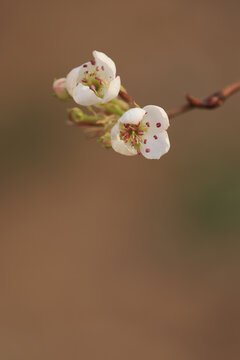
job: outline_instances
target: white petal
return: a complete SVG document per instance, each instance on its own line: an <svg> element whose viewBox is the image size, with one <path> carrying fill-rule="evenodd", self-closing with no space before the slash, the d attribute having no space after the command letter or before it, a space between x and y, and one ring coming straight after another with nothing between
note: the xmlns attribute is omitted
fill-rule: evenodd
<svg viewBox="0 0 240 360"><path fill-rule="evenodd" d="M104 67L104 71L103 71L105 79L110 82L111 81L115 79L116 75L116 67L114 61L108 57L108 56L101 52L99 52L95 50L94 52L93 50L93 55L97 65L101 68L102 66Z"/></svg>
<svg viewBox="0 0 240 360"><path fill-rule="evenodd" d="M146 111L140 108L132 108L123 114L123 115L118 121L122 123L137 124L141 121Z"/></svg>
<svg viewBox="0 0 240 360"><path fill-rule="evenodd" d="M146 113L144 117L143 121L149 122L150 126L151 132L155 130L155 128L157 132L165 130L169 127L169 121L168 116L164 109L158 106L153 105L149 105L142 108L144 109Z"/></svg>
<svg viewBox="0 0 240 360"><path fill-rule="evenodd" d="M124 141L120 139L119 132L119 125L118 123L112 128L111 133L111 138L112 148L117 152L123 155L132 156L132 155L136 155L137 153L136 149L133 148L124 143Z"/></svg>
<svg viewBox="0 0 240 360"><path fill-rule="evenodd" d="M79 67L79 76L78 74L79 80L80 80L86 77L86 76L85 72L88 71L89 73L94 72L95 68L91 63L92 62L87 62L85 63Z"/></svg>
<svg viewBox="0 0 240 360"><path fill-rule="evenodd" d="M157 139L155 139L152 135L148 137L148 132L143 138L143 142L141 143L140 150L142 154L145 158L152 159L160 159L161 156L168 152L170 148L170 144L168 135L166 131L162 131L162 132L157 134ZM144 140L146 140L146 144L144 144Z"/></svg>
<svg viewBox="0 0 240 360"><path fill-rule="evenodd" d="M70 71L66 78L66 87L68 91L68 92L72 97L73 95L73 91L76 86L79 74L79 69L80 71L81 66L79 66Z"/></svg>
<svg viewBox="0 0 240 360"><path fill-rule="evenodd" d="M107 88L106 89L104 96L103 100L102 98L102 103L105 103L117 97L120 90L121 84L120 78L118 75L112 82L111 80L109 87Z"/></svg>
<svg viewBox="0 0 240 360"><path fill-rule="evenodd" d="M96 104L101 102L102 99L96 96L94 92L87 86L85 86L81 84L79 84L73 91L73 98L75 101L77 103L84 106L88 106Z"/></svg>

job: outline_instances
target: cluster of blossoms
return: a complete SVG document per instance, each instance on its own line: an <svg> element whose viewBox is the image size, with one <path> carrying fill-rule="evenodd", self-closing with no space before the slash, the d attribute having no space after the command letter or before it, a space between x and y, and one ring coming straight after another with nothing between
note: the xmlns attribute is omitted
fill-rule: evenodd
<svg viewBox="0 0 240 360"><path fill-rule="evenodd" d="M133 155L142 154L145 158L152 159L158 159L163 155L168 152L170 145L168 135L166 130L169 126L169 120L166 112L160 106L150 105L140 108L127 93L121 85L120 77L116 75L116 67L114 62L102 52L93 51L93 60L71 70L66 78L61 78L54 81L53 86L54 94L61 100L67 100L72 98L81 107L75 107L68 110L69 121L73 125L84 127L86 131L94 137L98 137L98 141L106 148L112 148L117 152L124 155Z"/></svg>

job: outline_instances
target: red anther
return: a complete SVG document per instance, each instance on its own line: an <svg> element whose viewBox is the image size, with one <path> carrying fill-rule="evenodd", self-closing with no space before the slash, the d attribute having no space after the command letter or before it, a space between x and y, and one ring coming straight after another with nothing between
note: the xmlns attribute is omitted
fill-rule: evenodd
<svg viewBox="0 0 240 360"><path fill-rule="evenodd" d="M99 66L97 66L96 69L97 73L99 70Z"/></svg>
<svg viewBox="0 0 240 360"><path fill-rule="evenodd" d="M125 125L124 123L124 126L127 130L128 129L130 125L128 124L130 123L126 123Z"/></svg>
<svg viewBox="0 0 240 360"><path fill-rule="evenodd" d="M155 138L153 139L158 139L158 136L156 135L152 136Z"/></svg>
<svg viewBox="0 0 240 360"><path fill-rule="evenodd" d="M148 121L146 124L147 127L150 127L150 123Z"/></svg>
<svg viewBox="0 0 240 360"><path fill-rule="evenodd" d="M141 136L142 135L144 135L144 132L140 130L140 131L137 132L137 134Z"/></svg>
<svg viewBox="0 0 240 360"><path fill-rule="evenodd" d="M91 64L94 65L96 64L95 60L91 60Z"/></svg>
<svg viewBox="0 0 240 360"><path fill-rule="evenodd" d="M84 69L85 68L89 66L86 64L83 65Z"/></svg>
<svg viewBox="0 0 240 360"><path fill-rule="evenodd" d="M144 144L148 143L147 142L147 139L144 139Z"/></svg>
<svg viewBox="0 0 240 360"><path fill-rule="evenodd" d="M87 83L87 80L86 79L82 79L83 84L84 83Z"/></svg>
<svg viewBox="0 0 240 360"><path fill-rule="evenodd" d="M138 155L141 155L141 151L139 150L137 150Z"/></svg>
<svg viewBox="0 0 240 360"><path fill-rule="evenodd" d="M145 150L148 154L150 151L150 149L148 148Z"/></svg>
<svg viewBox="0 0 240 360"><path fill-rule="evenodd" d="M91 90L95 91L96 89L95 85L93 84L91 84L90 87Z"/></svg>
<svg viewBox="0 0 240 360"><path fill-rule="evenodd" d="M104 66L101 66L102 71L104 71Z"/></svg>
<svg viewBox="0 0 240 360"><path fill-rule="evenodd" d="M161 127L161 123L159 122L157 123L156 124L156 125L158 128Z"/></svg>

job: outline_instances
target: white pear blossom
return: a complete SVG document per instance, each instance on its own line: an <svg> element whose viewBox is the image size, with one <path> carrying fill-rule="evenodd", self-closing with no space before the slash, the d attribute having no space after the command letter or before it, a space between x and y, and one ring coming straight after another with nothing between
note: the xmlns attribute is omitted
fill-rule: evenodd
<svg viewBox="0 0 240 360"><path fill-rule="evenodd" d="M116 78L116 67L114 61L102 52L93 51L94 60L87 62L71 71L67 76L66 81L66 86L69 93L77 103L84 106L88 106L100 103L105 103L118 96L121 84L119 75Z"/></svg>
<svg viewBox="0 0 240 360"><path fill-rule="evenodd" d="M148 105L143 108L133 108L127 111L118 121L111 130L111 138L112 148L117 152L124 155L130 155L142 154L145 158L152 159L158 159L170 150L170 145L169 138L166 130L169 128L169 121L167 113L160 107L152 105Z"/></svg>

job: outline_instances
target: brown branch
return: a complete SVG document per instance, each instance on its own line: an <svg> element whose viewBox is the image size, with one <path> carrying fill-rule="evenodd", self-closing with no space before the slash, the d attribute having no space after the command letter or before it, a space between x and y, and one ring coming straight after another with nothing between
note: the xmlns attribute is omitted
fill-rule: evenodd
<svg viewBox="0 0 240 360"><path fill-rule="evenodd" d="M225 101L232 95L240 90L240 81L239 81L229 85L217 92L216 92L202 100L200 100L187 94L186 95L187 102L184 104L171 110L167 111L169 118L173 118L183 114L184 113L194 109L203 109L210 110L222 106ZM72 118L72 109L69 112L69 119L68 124L72 126L89 127L99 127L103 125L94 121L84 121L74 122ZM136 104L133 98L127 93L121 90L120 89L119 95L122 99L130 105L130 107L136 107Z"/></svg>
<svg viewBox="0 0 240 360"><path fill-rule="evenodd" d="M240 81L234 83L207 97L203 100L200 100L189 95L188 94L186 95L187 103L184 104L171 110L167 111L169 118L173 118L178 116L184 113L194 109L204 109L209 110L214 109L223 105L223 104L230 96L239 91L240 91Z"/></svg>
<svg viewBox="0 0 240 360"><path fill-rule="evenodd" d="M127 93L121 90L119 92L119 96L125 101L132 107L136 107L136 104L133 98Z"/></svg>
<svg viewBox="0 0 240 360"><path fill-rule="evenodd" d="M187 94L186 95L187 102L184 104L168 111L167 112L169 118L173 118L178 116L184 113L194 109L203 109L210 110L222 106L225 101L232 95L240 90L240 81L239 81L227 86L219 91L214 93L202 100L200 100ZM119 95L122 99L128 103L132 107L136 107L136 104L133 98L127 93L121 90L120 89Z"/></svg>

